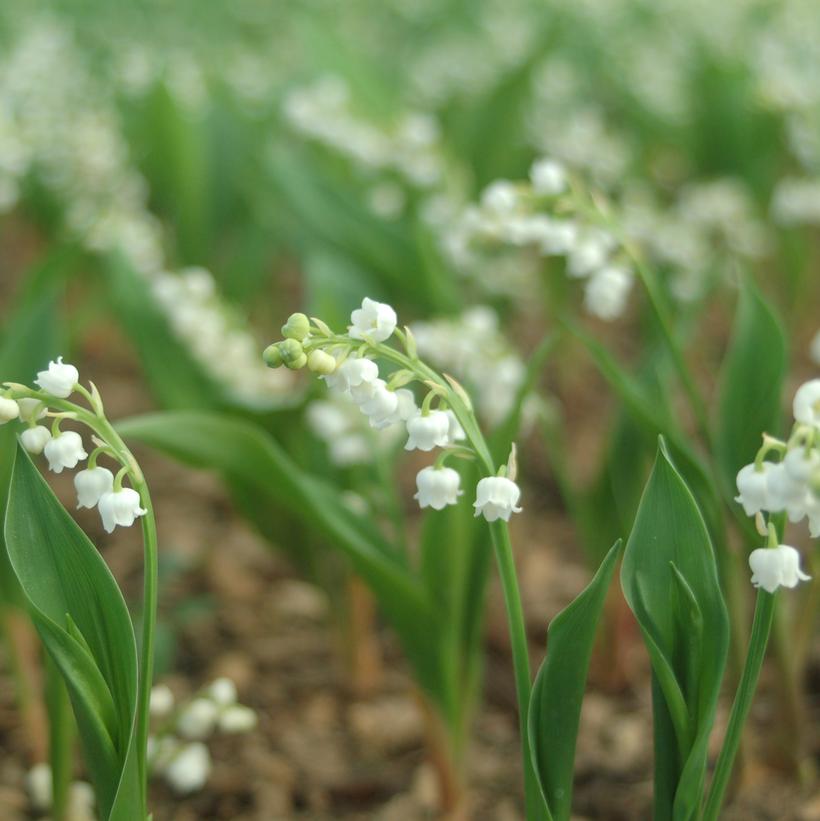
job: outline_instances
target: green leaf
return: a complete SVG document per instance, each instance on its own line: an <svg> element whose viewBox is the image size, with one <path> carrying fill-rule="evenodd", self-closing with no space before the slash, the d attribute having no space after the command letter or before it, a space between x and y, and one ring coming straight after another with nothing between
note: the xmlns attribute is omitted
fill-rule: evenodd
<svg viewBox="0 0 820 821"><path fill-rule="evenodd" d="M547 654L534 682L528 720L528 725L534 768L545 800L554 821L568 821L571 815L573 776L576 741L586 680L598 624L622 546L620 540L610 549L592 580L573 602L553 619L548 628Z"/></svg>
<svg viewBox="0 0 820 821"><path fill-rule="evenodd" d="M134 749L134 732L137 704L137 653L133 627L122 595L106 564L81 529L67 513L22 448L18 448L11 481L5 524L5 537L11 564L28 602L33 619L46 648L64 678L76 717L88 768L103 818L142 821Z"/></svg>
<svg viewBox="0 0 820 821"><path fill-rule="evenodd" d="M640 504L635 524L626 548L621 574L622 588L643 632L653 669L653 709L655 717L655 821L696 819L702 796L707 760L707 748L728 651L729 629L725 604L719 585L713 548L706 525L693 495L672 462L662 439L656 463Z"/></svg>
<svg viewBox="0 0 820 821"><path fill-rule="evenodd" d="M787 345L785 335L778 319L752 282L748 279L742 289L732 336L721 374L719 408L716 428L715 445L727 495L733 495L737 472L752 461L760 446L762 432L778 435L781 417L781 397L787 366Z"/></svg>
<svg viewBox="0 0 820 821"><path fill-rule="evenodd" d="M262 428L252 423L206 412L169 412L142 416L123 421L117 427L123 437L138 440L158 449L189 465L219 471L228 479L256 489L259 499L273 506L286 505L310 527L328 540L329 545L341 550L375 594L383 611L402 640L405 652L415 668L421 684L438 698L441 693L440 645L430 639L440 631L439 611L408 565L379 533L370 520L345 506L334 487L305 473ZM287 541L289 534L282 531L279 541Z"/></svg>

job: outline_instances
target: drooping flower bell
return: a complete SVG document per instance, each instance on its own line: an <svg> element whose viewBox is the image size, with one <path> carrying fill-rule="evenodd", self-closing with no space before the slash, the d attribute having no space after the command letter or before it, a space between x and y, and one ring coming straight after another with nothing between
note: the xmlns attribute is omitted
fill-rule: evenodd
<svg viewBox="0 0 820 821"><path fill-rule="evenodd" d="M0 425L10 422L18 418L20 414L20 408L17 402L11 399L4 397L0 397Z"/></svg>
<svg viewBox="0 0 820 821"><path fill-rule="evenodd" d="M361 308L353 311L351 315L351 324L349 328L349 334L352 339L362 339L369 338L376 342L382 342L386 340L394 333L397 323L397 316L395 310L389 305L385 303L380 303L369 298L365 297L362 302Z"/></svg>
<svg viewBox="0 0 820 821"><path fill-rule="evenodd" d="M345 392L366 383L371 383L380 377L377 363L370 359L350 357L340 364L331 375L325 377L328 387L339 392Z"/></svg>
<svg viewBox="0 0 820 821"><path fill-rule="evenodd" d="M820 379L815 379L803 384L797 391L794 398L793 407L795 421L800 423L820 428Z"/></svg>
<svg viewBox="0 0 820 821"><path fill-rule="evenodd" d="M812 578L800 570L800 555L796 549L787 545L780 545L773 548L760 548L753 551L749 557L749 565L752 572L751 582L756 587L760 587L769 593L773 593L780 587L795 588L800 581L806 581Z"/></svg>
<svg viewBox="0 0 820 821"><path fill-rule="evenodd" d="M98 503L104 529L111 534L117 526L129 527L133 525L136 519L147 514L147 510L141 507L141 500L137 491L131 488L123 488L118 491L111 491L103 494Z"/></svg>
<svg viewBox="0 0 820 821"><path fill-rule="evenodd" d="M67 399L73 392L79 381L79 373L76 367L62 362L63 358L59 356L56 361L50 362L47 370L38 372L38 376L35 382L41 389L58 398Z"/></svg>
<svg viewBox="0 0 820 821"><path fill-rule="evenodd" d="M440 510L449 505L457 504L458 498L463 492L460 488L460 475L453 468L428 466L419 471L416 478L417 492L413 497L418 501L421 508L431 507L436 510Z"/></svg>
<svg viewBox="0 0 820 821"><path fill-rule="evenodd" d="M111 471L103 467L94 467L78 472L73 479L78 499L78 508L84 508L91 509L96 507L103 495L113 490L114 476Z"/></svg>
<svg viewBox="0 0 820 821"><path fill-rule="evenodd" d="M508 478L496 476L482 478L478 484L474 506L476 516L483 515L488 522L492 522L498 519L509 521L511 514L519 512L523 509L518 506L521 492L517 484Z"/></svg>
<svg viewBox="0 0 820 821"><path fill-rule="evenodd" d="M20 439L21 443L26 451L33 455L38 455L42 454L45 447L52 438L50 430L46 427L38 425L27 429L21 434Z"/></svg>
<svg viewBox="0 0 820 821"><path fill-rule="evenodd" d="M449 443L450 420L445 411L435 410L426 415L420 414L409 419L406 424L408 435L408 440L405 446L405 450L417 449L423 451L430 451L437 447L446 447Z"/></svg>
<svg viewBox="0 0 820 821"><path fill-rule="evenodd" d="M210 754L206 745L197 741L182 746L173 754L163 770L163 775L171 787L177 794L186 795L200 790L206 783L211 770L211 761Z"/></svg>
<svg viewBox="0 0 820 821"><path fill-rule="evenodd" d="M736 481L739 495L734 499L743 506L745 513L749 516L753 516L762 511L770 509L770 490L769 485L770 475L776 466L771 463L763 462L759 468L754 464L747 465L739 471Z"/></svg>
<svg viewBox="0 0 820 821"><path fill-rule="evenodd" d="M48 461L50 470L55 473L60 474L65 468L74 469L80 461L86 459L88 455L84 449L82 438L79 434L73 431L66 431L49 440L45 445L43 450Z"/></svg>

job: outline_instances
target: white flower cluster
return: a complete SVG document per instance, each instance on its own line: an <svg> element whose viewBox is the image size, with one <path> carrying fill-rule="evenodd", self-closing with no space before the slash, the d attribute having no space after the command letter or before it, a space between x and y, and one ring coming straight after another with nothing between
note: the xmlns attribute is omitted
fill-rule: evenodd
<svg viewBox="0 0 820 821"><path fill-rule="evenodd" d="M585 306L591 313L605 320L615 319L624 312L633 282L633 272L618 253L618 243L613 235L601 227L589 225L581 216L564 216L573 202L564 166L544 157L531 167L529 182L495 181L483 191L478 204L468 206L444 236L445 249L455 264L467 270L478 262L476 250L516 248L533 252L542 257L565 257L568 276L585 281Z"/></svg>
<svg viewBox="0 0 820 821"><path fill-rule="evenodd" d="M210 753L204 742L216 732L236 734L251 732L257 725L258 717L251 708L238 703L236 687L232 680L223 677L216 680L190 701L176 709L173 692L165 685L157 685L152 689L150 707L152 716L159 724L155 733L148 739L148 757L152 775L161 775L177 794L186 795L200 790L206 783L212 768Z"/></svg>
<svg viewBox="0 0 820 821"><path fill-rule="evenodd" d="M365 298L360 308L353 311L347 335L341 339L334 337L326 326L314 319L318 333L315 337L311 322L304 314L293 314L282 328L284 340L268 346L263 357L271 367L285 366L292 369L306 367L322 376L331 392L353 403L369 421L370 427L380 430L403 426L407 435L405 450L429 452L437 448L454 448L467 437L453 410L447 407L431 408L437 393L432 389L419 409L412 391L402 386L419 377L409 370L399 370L388 382L381 378L378 363L366 355L366 348L387 341L397 330L397 314L390 305ZM441 509L456 502L462 493L458 471L443 466L442 457L435 464L418 472L416 498L422 508ZM481 479L477 488L476 515L484 514L488 521L508 520L512 512L518 512L519 487L504 475ZM365 343L357 349L353 346L359 342ZM331 339L326 345L322 345L323 339Z"/></svg>
<svg viewBox="0 0 820 821"><path fill-rule="evenodd" d="M786 514L790 522L795 523L807 519L811 536L820 539L820 378L804 383L796 392L793 405L795 423L792 434L786 443L767 436L756 461L740 470L737 477L738 496L736 500L750 517L764 514ZM772 593L777 586L794 587L798 581L809 579L799 570L799 555L794 548L782 545L776 548L766 548L754 551L749 558L754 575L752 581ZM780 461L770 462L765 458L772 451L780 456Z"/></svg>
<svg viewBox="0 0 820 821"><path fill-rule="evenodd" d="M284 112L289 124L300 133L343 155L364 171L393 174L414 189L425 190L440 183L444 172L443 160L440 152L438 124L431 115L411 111L390 127L379 126L357 115L352 109L350 90L344 80L335 76L326 76L317 80L310 86L294 89L285 97Z"/></svg>
<svg viewBox="0 0 820 821"><path fill-rule="evenodd" d="M48 402L33 398L14 400L0 395L0 425L19 419L27 425L20 437L21 444L32 455L45 455L50 470L58 475L65 469L73 470L88 457L81 435L74 431L61 432L59 428L60 416L56 417L52 429L38 423L49 413ZM133 488L123 488L109 469L97 466L95 453L88 468L80 471L73 477L78 500L78 508L99 509L104 529L110 534L118 526L129 527L147 512L141 505L140 495ZM66 399L78 388L79 373L76 367L63 361L61 356L45 370L39 372L35 384L44 392L58 399Z"/></svg>
<svg viewBox="0 0 820 821"><path fill-rule="evenodd" d="M279 404L291 387L286 374L273 374L258 362L256 340L220 299L210 275L201 269L174 274L166 271L161 225L147 208L147 182L130 161L114 100L102 91L66 29L51 18L34 23L0 61L0 211L15 206L19 186L28 174L34 174L64 209L65 226L72 237L95 253L121 253L136 273L142 277L182 342L189 346L196 360L234 399L252 405Z"/></svg>
<svg viewBox="0 0 820 821"><path fill-rule="evenodd" d="M40 763L33 766L26 775L26 787L33 809L39 813L49 812L53 805L53 777L50 765L46 763ZM75 781L70 784L65 811L65 818L71 821L94 821L97 817L95 810L95 797L93 789L89 783L81 781Z"/></svg>
<svg viewBox="0 0 820 821"><path fill-rule="evenodd" d="M771 209L774 220L780 224L787 226L808 225L820 225L820 179L805 179L788 177L781 180L776 187L773 195Z"/></svg>
<svg viewBox="0 0 820 821"><path fill-rule="evenodd" d="M492 308L485 306L473 306L457 317L412 323L411 328L420 354L438 368L452 374L465 383L475 392L476 404L480 415L491 427L500 424L507 416L525 376L526 368L515 350L500 330L498 316Z"/></svg>

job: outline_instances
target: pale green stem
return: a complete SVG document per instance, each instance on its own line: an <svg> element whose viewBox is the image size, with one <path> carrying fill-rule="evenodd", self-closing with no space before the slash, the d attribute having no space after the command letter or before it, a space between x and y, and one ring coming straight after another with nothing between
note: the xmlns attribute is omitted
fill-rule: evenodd
<svg viewBox="0 0 820 821"><path fill-rule="evenodd" d="M735 697L723 746L718 758L712 783L702 817L702 821L718 821L724 798L742 736L744 725L753 701L773 621L775 596L761 589L758 593L752 630L746 662Z"/></svg>

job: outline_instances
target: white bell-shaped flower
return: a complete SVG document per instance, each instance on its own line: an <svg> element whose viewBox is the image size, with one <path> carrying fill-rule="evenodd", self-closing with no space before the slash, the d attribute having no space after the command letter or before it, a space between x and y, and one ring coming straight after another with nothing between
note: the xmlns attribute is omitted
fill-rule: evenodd
<svg viewBox="0 0 820 821"><path fill-rule="evenodd" d="M800 423L820 427L820 379L815 379L803 384L796 392L793 403L794 419Z"/></svg>
<svg viewBox="0 0 820 821"><path fill-rule="evenodd" d="M376 342L382 342L386 340L394 333L397 323L397 316L395 310L388 304L378 302L366 297L362 302L361 308L353 311L351 315L351 325L349 329L349 336L354 339L362 339L369 338Z"/></svg>
<svg viewBox="0 0 820 821"><path fill-rule="evenodd" d="M78 472L73 479L78 499L78 508L85 508L90 509L96 507L103 495L113 490L114 476L111 471L103 467L95 467Z"/></svg>
<svg viewBox="0 0 820 821"><path fill-rule="evenodd" d="M748 516L753 516L762 511L770 509L769 475L775 466L771 463L763 462L759 471L754 463L744 467L739 471L736 481L739 495L735 498L736 502L740 503Z"/></svg>
<svg viewBox="0 0 820 821"><path fill-rule="evenodd" d="M360 405L362 411L369 419L371 427L382 428L388 425L398 409L399 400L395 392L388 390L383 380L377 380L373 385L373 391L370 397Z"/></svg>
<svg viewBox="0 0 820 821"><path fill-rule="evenodd" d="M62 362L63 358L59 356L56 361L50 362L47 370L38 372L35 382L42 390L58 398L68 398L74 390L79 381L79 373L76 367Z"/></svg>
<svg viewBox="0 0 820 821"><path fill-rule="evenodd" d="M215 728L219 714L219 707L211 698L197 697L184 707L177 719L176 728L180 735L189 740L202 740L211 735Z"/></svg>
<svg viewBox="0 0 820 821"><path fill-rule="evenodd" d="M197 741L186 745L179 749L163 769L163 774L168 783L175 792L180 795L186 795L200 790L207 782L211 769L211 758L207 747L201 742Z"/></svg>
<svg viewBox="0 0 820 821"><path fill-rule="evenodd" d="M449 442L450 420L444 411L435 410L426 415L420 414L408 419L406 424L408 435L408 440L404 448L409 451L415 449L423 451L430 451L437 447L445 447Z"/></svg>
<svg viewBox="0 0 820 821"><path fill-rule="evenodd" d="M460 488L460 476L457 471L446 467L437 468L433 466L428 466L419 471L416 478L417 492L413 497L418 501L421 508L431 507L436 510L440 510L449 505L457 504L458 498L463 492Z"/></svg>
<svg viewBox="0 0 820 821"><path fill-rule="evenodd" d="M30 423L37 421L46 416L47 410L46 406L41 400L34 398L23 398L16 400L19 407L19 414L20 418L23 422Z"/></svg>
<svg viewBox="0 0 820 821"><path fill-rule="evenodd" d="M784 467L790 477L796 482L804 485L808 483L813 476L820 470L820 454L817 450L813 449L807 451L805 447L795 447L788 451L784 457L783 462Z"/></svg>
<svg viewBox="0 0 820 821"><path fill-rule="evenodd" d="M122 490L105 493L100 499L98 505L104 529L111 534L117 526L131 527L137 518L146 515L147 511L141 507L141 500L137 491L131 488L122 488Z"/></svg>
<svg viewBox="0 0 820 821"><path fill-rule="evenodd" d="M511 514L523 510L518 505L521 493L520 489L516 483L506 477L492 476L481 479L478 484L474 506L476 516L483 515L488 522L493 522L500 518L505 521L509 521Z"/></svg>
<svg viewBox="0 0 820 821"><path fill-rule="evenodd" d="M601 269L592 275L587 283L585 291L585 306L588 311L599 318L608 321L615 319L623 314L632 285L632 274L624 268L616 266L609 266Z"/></svg>
<svg viewBox="0 0 820 821"><path fill-rule="evenodd" d="M44 452L49 464L50 471L58 474L62 472L64 468L72 469L76 467L79 462L87 458L88 454L85 452L81 436L73 431L66 431L51 439L44 445Z"/></svg>
<svg viewBox="0 0 820 821"><path fill-rule="evenodd" d="M800 555L796 549L787 545L780 545L775 548L762 548L752 551L749 557L749 565L752 572L751 582L756 587L761 587L769 593L773 593L780 587L795 588L800 581L808 581L811 577L802 572L800 568Z"/></svg>
<svg viewBox="0 0 820 821"><path fill-rule="evenodd" d="M445 413L447 414L449 426L448 429L448 438L450 443L454 443L466 440L466 435L464 430L453 411L449 408Z"/></svg>
<svg viewBox="0 0 820 821"><path fill-rule="evenodd" d="M0 396L0 425L10 422L16 419L20 416L20 407L16 401L8 398Z"/></svg>
<svg viewBox="0 0 820 821"><path fill-rule="evenodd" d="M46 427L38 425L27 429L21 434L20 439L21 443L26 451L33 455L41 455L46 445L52 438L50 430Z"/></svg>
<svg viewBox="0 0 820 821"><path fill-rule="evenodd" d="M805 483L796 481L789 472L783 462L775 464L769 464L766 472L767 488L767 500L765 510L772 513L787 511L791 520L798 521L804 516L804 504L807 491Z"/></svg>
<svg viewBox="0 0 820 821"><path fill-rule="evenodd" d="M331 389L341 392L346 392L358 387L372 383L379 378L379 372L378 365L372 360L365 358L348 358L329 376L324 378Z"/></svg>

